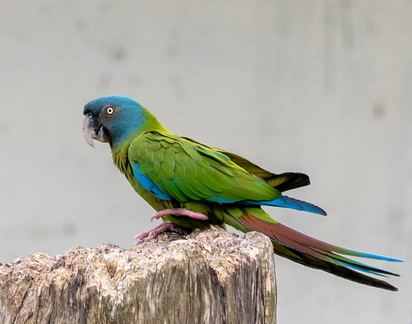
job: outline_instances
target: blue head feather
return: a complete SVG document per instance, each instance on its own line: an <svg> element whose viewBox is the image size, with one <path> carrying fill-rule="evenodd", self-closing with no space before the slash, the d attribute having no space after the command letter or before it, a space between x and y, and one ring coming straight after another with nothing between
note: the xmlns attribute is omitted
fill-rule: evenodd
<svg viewBox="0 0 412 324"><path fill-rule="evenodd" d="M122 145L131 135L140 129L145 122L149 114L145 108L136 101L128 97L122 96L106 96L91 101L85 105L83 115L90 114L101 124L98 126L103 126L108 132L110 136L112 146ZM109 106L114 107L115 113L110 116L105 112L105 108Z"/></svg>

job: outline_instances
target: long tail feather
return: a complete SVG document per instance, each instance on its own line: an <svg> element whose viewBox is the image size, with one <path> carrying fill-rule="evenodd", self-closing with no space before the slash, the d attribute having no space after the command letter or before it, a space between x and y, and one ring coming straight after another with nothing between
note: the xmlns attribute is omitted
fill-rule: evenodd
<svg viewBox="0 0 412 324"><path fill-rule="evenodd" d="M352 281L372 286L389 290L396 291L397 288L382 280L371 277L362 273L372 274L386 277L390 275L399 276L398 274L382 269L378 268L344 257L344 255L399 262L403 260L347 249L318 240L294 230L282 224L266 221L252 215L245 214L235 219L252 230L258 231L266 235L272 240L275 253L307 266L325 271Z"/></svg>

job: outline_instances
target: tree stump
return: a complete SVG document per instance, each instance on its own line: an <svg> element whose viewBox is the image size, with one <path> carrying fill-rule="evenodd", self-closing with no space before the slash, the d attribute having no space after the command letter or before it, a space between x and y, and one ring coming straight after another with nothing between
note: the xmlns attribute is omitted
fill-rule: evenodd
<svg viewBox="0 0 412 324"><path fill-rule="evenodd" d="M70 323L104 324L109 323L161 323L180 324L211 323L276 323L276 290L274 260L271 242L266 236L253 232L242 237L225 231L205 230L184 237L171 233L162 234L158 238L142 241L129 250L108 244L95 248L77 247L56 256L39 253L19 258L8 264L0 265L0 323Z"/></svg>

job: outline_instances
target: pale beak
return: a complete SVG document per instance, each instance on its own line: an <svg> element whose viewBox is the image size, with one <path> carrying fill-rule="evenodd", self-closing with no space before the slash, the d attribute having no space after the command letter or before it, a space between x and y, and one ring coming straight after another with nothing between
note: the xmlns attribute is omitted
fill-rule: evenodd
<svg viewBox="0 0 412 324"><path fill-rule="evenodd" d="M105 126L101 124L98 118L94 117L91 113L87 113L84 118L82 128L84 137L87 143L94 148L95 148L93 140L97 140L104 143L111 142L111 138L109 132Z"/></svg>
<svg viewBox="0 0 412 324"><path fill-rule="evenodd" d="M91 147L95 148L95 146L93 140L93 139L97 137L96 134L95 127L94 129L94 124L95 124L92 116L88 114L86 114L83 121L82 127L83 135L86 141Z"/></svg>

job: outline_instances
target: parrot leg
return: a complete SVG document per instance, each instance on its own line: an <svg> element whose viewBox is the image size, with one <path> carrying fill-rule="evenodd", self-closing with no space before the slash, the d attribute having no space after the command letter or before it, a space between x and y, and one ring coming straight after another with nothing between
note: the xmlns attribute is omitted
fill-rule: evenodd
<svg viewBox="0 0 412 324"><path fill-rule="evenodd" d="M159 225L153 229L136 235L134 240L143 239L148 237L152 237L154 238L164 232L169 231L175 232L181 235L185 235L190 233L192 231L178 225L167 222L163 222L163 223ZM208 220L208 218L205 214L191 211L185 208L175 208L171 209L167 209L157 212L150 220L157 219L167 216L184 216L196 219L203 220Z"/></svg>
<svg viewBox="0 0 412 324"><path fill-rule="evenodd" d="M138 234L135 236L135 240L141 240L145 238L150 237L154 238L161 234L161 233L169 231L175 232L181 235L185 235L190 233L192 231L190 230L185 228L168 222L164 222L159 225L151 230Z"/></svg>
<svg viewBox="0 0 412 324"><path fill-rule="evenodd" d="M185 216L196 219L203 220L208 220L208 216L204 214L196 212L191 211L185 208L175 208L171 209L166 209L159 212L154 215L150 220L157 219L167 216Z"/></svg>

